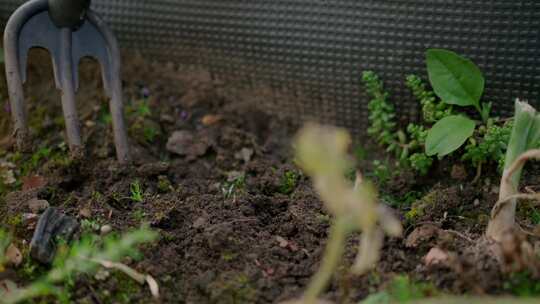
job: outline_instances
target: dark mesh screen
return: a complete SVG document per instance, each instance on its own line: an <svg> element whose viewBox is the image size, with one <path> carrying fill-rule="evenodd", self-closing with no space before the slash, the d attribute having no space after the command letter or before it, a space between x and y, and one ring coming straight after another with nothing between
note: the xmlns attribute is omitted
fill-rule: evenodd
<svg viewBox="0 0 540 304"><path fill-rule="evenodd" d="M403 118L415 118L419 108L402 82L407 73L418 73L424 76L423 54L426 48L435 47L451 49L472 58L485 73L487 80L485 100L493 101L495 109L500 114L509 114L512 110L514 97L523 97L538 106L540 79L540 1L536 0L125 0L93 0L93 7L102 14L116 33L123 47L138 49L153 57L163 58L185 64L193 64L205 66L217 77L234 80L239 85L250 87L264 86L277 93L267 100L269 109L286 112L306 118L314 117L343 126L360 133L367 127L367 98L364 94L360 82L361 71L368 69L378 72L385 81ZM0 4L0 16L4 21L15 7L24 1L4 0Z"/></svg>

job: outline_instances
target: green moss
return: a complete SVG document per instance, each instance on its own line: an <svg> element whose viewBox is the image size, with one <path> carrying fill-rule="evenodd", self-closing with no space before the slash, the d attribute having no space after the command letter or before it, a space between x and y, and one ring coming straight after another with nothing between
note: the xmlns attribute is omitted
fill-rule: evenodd
<svg viewBox="0 0 540 304"><path fill-rule="evenodd" d="M18 214L13 216L12 216L7 219L6 222L7 225L15 229L23 227L22 226L23 221L22 214Z"/></svg>
<svg viewBox="0 0 540 304"><path fill-rule="evenodd" d="M251 284L248 276L242 273L225 273L217 280L211 283L208 287L210 294L210 303L221 303L225 304L246 303L255 303L257 298L257 293Z"/></svg>
<svg viewBox="0 0 540 304"><path fill-rule="evenodd" d="M172 188L171 182L169 180L166 176L160 175L158 178L158 190L163 193L165 193L169 192Z"/></svg>
<svg viewBox="0 0 540 304"><path fill-rule="evenodd" d="M435 190L430 192L423 197L419 200L412 204L411 208L405 215L405 217L408 222L412 222L416 220L418 218L424 215L424 210L429 206L435 204L436 201L438 196L438 192L439 191Z"/></svg>
<svg viewBox="0 0 540 304"><path fill-rule="evenodd" d="M109 303L130 303L132 296L141 292L141 286L135 281L121 272L114 272L113 275L115 279L116 283L116 291L112 295Z"/></svg>
<svg viewBox="0 0 540 304"><path fill-rule="evenodd" d="M221 257L223 260L228 262L234 260L238 255L238 254L230 252L223 252L221 256Z"/></svg>

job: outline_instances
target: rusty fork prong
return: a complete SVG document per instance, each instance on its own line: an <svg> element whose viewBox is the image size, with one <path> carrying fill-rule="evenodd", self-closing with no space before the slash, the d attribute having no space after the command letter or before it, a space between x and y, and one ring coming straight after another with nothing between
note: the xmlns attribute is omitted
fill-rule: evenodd
<svg viewBox="0 0 540 304"><path fill-rule="evenodd" d="M90 0L31 0L22 5L10 18L6 26L4 38L6 72L17 147L23 151L31 150L24 103L23 83L26 79L26 65L28 50L34 47L46 48L52 56L56 86L61 92L62 107L66 126L67 139L72 156L76 158L82 157L84 150L81 139L80 124L76 109L75 96L78 86L78 64L80 59L87 56L94 57L101 64L104 88L110 100L110 107L117 158L120 163L130 163L129 147L123 115L122 88L120 77L120 52L115 37L102 20L90 8Z"/></svg>

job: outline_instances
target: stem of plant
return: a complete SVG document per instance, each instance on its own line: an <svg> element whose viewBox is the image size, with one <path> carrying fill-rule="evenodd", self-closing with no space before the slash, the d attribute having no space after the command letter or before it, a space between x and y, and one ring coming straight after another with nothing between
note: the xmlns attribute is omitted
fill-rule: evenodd
<svg viewBox="0 0 540 304"><path fill-rule="evenodd" d="M524 102L516 101L515 106L514 126L511 134L505 159L505 167L504 172L506 172L518 157L523 153L534 146L540 138L540 117L532 106ZM496 241L500 241L505 233L513 229L515 225L516 199L513 199L502 207L491 219L488 225L486 235ZM509 180L502 177L499 192L499 201L504 200L508 197L518 194L518 188L522 169L520 168L514 172Z"/></svg>
<svg viewBox="0 0 540 304"><path fill-rule="evenodd" d="M321 266L318 271L313 277L303 297L303 304L315 304L317 301L318 295L327 287L328 283L339 263L341 257L344 251L346 238L350 227L348 218L336 218L334 223L331 228L330 233L326 247L323 261Z"/></svg>

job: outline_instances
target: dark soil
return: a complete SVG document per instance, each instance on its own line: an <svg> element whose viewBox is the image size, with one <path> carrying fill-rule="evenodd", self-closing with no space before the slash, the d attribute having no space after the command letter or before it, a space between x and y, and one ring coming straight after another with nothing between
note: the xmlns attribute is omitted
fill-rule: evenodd
<svg viewBox="0 0 540 304"><path fill-rule="evenodd" d="M54 88L48 56L36 52L32 57L26 89L30 119L36 149L51 147L54 152L31 167L30 155L17 159L16 178L34 174L44 177L48 184L36 194L68 214L122 231L147 223L161 235L158 241L142 248L143 256L140 261L127 261L132 267L157 279L160 285L163 303L273 303L299 296L319 264L326 240L330 220L309 181L293 164L289 142L301 123L293 119L266 114L251 101L255 94L233 94L226 85L215 80L205 71L181 69L172 65L150 64L138 56L127 56L123 72L127 118L135 164L127 168L116 164L111 128L107 118L106 103L97 66L88 62L81 64L81 86L78 97L87 151L87 157L81 162L65 162L66 151L58 147L64 140L59 95ZM436 176L416 180L404 174L385 186L382 197L394 206L405 224L406 234L403 239L387 239L381 262L369 275L353 278L345 272L356 254L357 236L351 236L344 264L324 297L342 303L354 303L383 288L396 274L407 274L414 280L429 282L442 292L455 293L501 294L510 292L503 287L509 276L503 272L482 236L486 226L490 208L497 198L497 173L488 171L478 184L471 184L474 168L459 181L451 177L451 164L440 163ZM152 301L148 290L130 282L124 275L114 275L103 281L85 275L78 279L72 294L74 303L148 303ZM10 219L29 212L26 201L35 194L19 190L6 195L1 211L5 226L11 230L20 246L27 246L33 229L21 224L15 227ZM189 131L196 140L183 146L186 155L180 156L166 151L167 138L177 130ZM426 267L423 258L434 245L450 253L451 263ZM130 185L137 180L144 191L143 203L130 200ZM29 276L15 270L9 278L23 285L28 283ZM400 203L413 190L423 195L411 205ZM14 159L8 136L1 142L7 150L3 159ZM298 178L291 188L283 183L287 172L293 172ZM139 104L146 99L151 113L146 114ZM532 224L525 209L521 213L524 224ZM527 184L534 185L539 178L534 176L527 177Z"/></svg>

